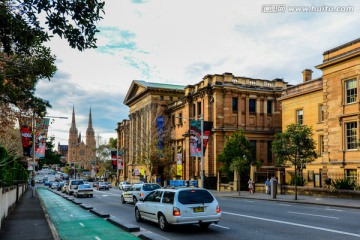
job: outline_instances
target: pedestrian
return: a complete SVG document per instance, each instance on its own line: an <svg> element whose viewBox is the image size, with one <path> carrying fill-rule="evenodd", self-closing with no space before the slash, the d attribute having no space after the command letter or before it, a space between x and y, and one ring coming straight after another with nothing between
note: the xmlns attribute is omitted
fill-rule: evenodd
<svg viewBox="0 0 360 240"><path fill-rule="evenodd" d="M269 194L270 196L271 190L271 184L269 178L267 178L267 180L265 182L266 190L266 194Z"/></svg>
<svg viewBox="0 0 360 240"><path fill-rule="evenodd" d="M253 189L254 183L250 178L248 182L249 193L252 194L253 194Z"/></svg>

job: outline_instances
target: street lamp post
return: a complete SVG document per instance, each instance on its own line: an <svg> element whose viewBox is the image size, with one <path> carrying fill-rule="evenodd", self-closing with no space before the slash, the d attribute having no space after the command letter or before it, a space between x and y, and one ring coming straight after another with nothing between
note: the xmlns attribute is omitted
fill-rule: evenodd
<svg viewBox="0 0 360 240"><path fill-rule="evenodd" d="M204 118L203 114L200 114L200 119L196 119L201 121L201 131L200 135L201 147L200 159L201 157L200 168L200 179L201 177L200 183L200 187L203 188L204 188L204 146L203 142L204 134ZM187 119L191 120L195 120L195 118L190 118L180 117L176 117L179 118Z"/></svg>

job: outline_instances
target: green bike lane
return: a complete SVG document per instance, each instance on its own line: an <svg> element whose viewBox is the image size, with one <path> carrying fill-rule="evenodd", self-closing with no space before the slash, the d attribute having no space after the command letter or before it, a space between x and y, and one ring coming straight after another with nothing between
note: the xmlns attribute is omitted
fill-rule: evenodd
<svg viewBox="0 0 360 240"><path fill-rule="evenodd" d="M60 239L78 240L79 239L111 240L120 239L123 240L134 240L139 238L123 230L109 222L84 209L70 201L52 192L46 188L37 188L37 192L40 197L47 212L57 232Z"/></svg>

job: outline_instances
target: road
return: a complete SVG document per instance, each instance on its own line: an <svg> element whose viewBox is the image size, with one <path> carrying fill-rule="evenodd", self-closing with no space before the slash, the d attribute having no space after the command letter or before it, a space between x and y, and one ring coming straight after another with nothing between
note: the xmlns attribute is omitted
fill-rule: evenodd
<svg viewBox="0 0 360 240"><path fill-rule="evenodd" d="M332 208L324 206L306 205L293 203L293 204L269 201L257 200L250 200L238 198L217 198L220 204L222 211L222 220L217 224L212 224L208 230L201 230L197 225L189 226L180 226L172 227L167 233L160 230L157 224L147 222L137 223L134 217L134 206L131 204L121 204L120 197L122 191L113 188L108 191L100 191L94 190L94 198L82 198L81 202L85 203L92 206L96 209L109 213L114 218L134 224L139 226L143 232L150 231L162 236L163 238L172 240L193 238L210 240L213 239L280 239L360 239L360 229L357 220L360 215L360 210L344 208Z"/></svg>

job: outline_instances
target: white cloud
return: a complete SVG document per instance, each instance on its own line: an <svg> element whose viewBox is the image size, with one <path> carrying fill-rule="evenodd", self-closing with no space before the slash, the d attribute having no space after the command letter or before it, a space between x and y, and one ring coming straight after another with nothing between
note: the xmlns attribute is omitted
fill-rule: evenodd
<svg viewBox="0 0 360 240"><path fill-rule="evenodd" d="M122 102L133 79L141 79L149 81L183 84L193 84L198 82L207 74L220 74L228 71L238 76L269 79L281 78L293 84L301 82L301 71L306 68L312 68L315 76L321 76L321 72L313 67L321 63L324 51L359 37L359 3L355 1L326 0L308 1L284 1L278 0L270 2L265 0L252 1L238 0L183 0L129 1L107 0L104 19L99 24L101 32L98 36L98 48L80 52L70 48L64 40L55 37L50 45L57 57L58 72L50 82L46 81L41 82L38 87L38 94L48 100L54 107L48 111L50 115L61 116L69 116L68 120L58 119L50 128L50 132L63 144L67 144L68 132L71 120L72 107L75 106L77 124L84 138L87 125L88 113L91 106L93 114L93 125L95 132L101 134L102 138L115 137L116 123L128 118L128 109ZM351 13L334 13L326 12L300 13L262 13L263 4L283 4L297 6L325 5L334 6L355 6L355 11Z"/></svg>

